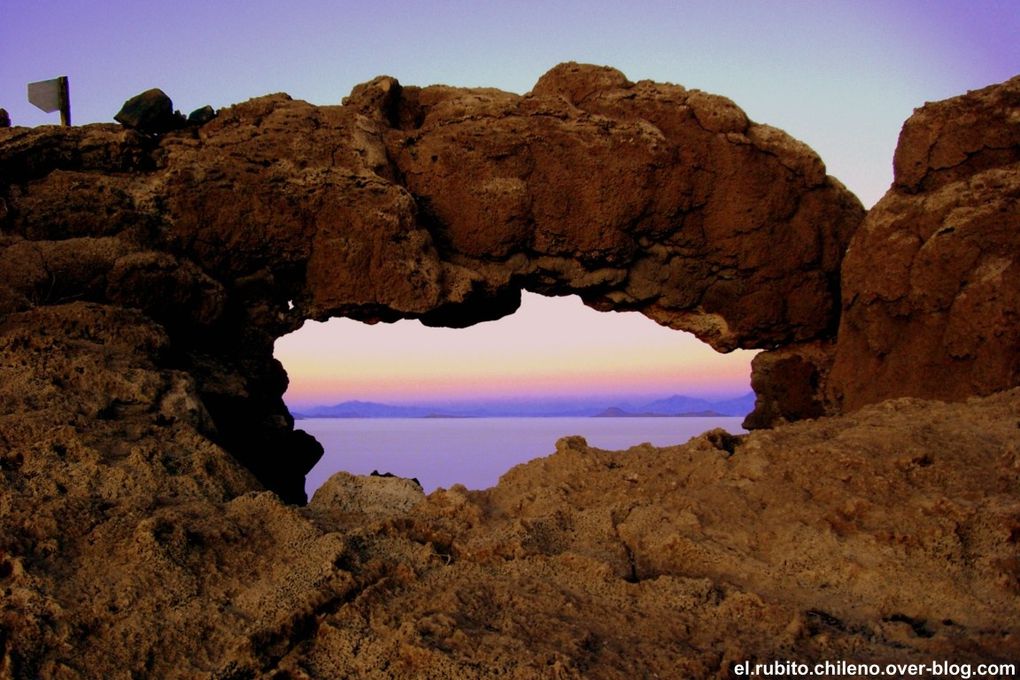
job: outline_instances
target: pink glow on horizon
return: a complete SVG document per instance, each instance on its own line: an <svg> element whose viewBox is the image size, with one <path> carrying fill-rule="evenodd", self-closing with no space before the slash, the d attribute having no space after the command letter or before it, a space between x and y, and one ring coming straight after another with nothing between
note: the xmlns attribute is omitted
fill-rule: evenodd
<svg viewBox="0 0 1020 680"><path fill-rule="evenodd" d="M308 322L302 330L278 340L275 354L288 371L291 382L286 398L291 406L342 402L355 399L399 403L447 400L609 395L667 395L679 393L708 396L731 396L749 392L749 364L754 352L718 353L691 335L663 327L637 313L602 313L585 307L576 296L556 299L525 293L520 311L509 317L464 329L430 329L413 320L387 325L370 326L342 318L325 323Z"/></svg>

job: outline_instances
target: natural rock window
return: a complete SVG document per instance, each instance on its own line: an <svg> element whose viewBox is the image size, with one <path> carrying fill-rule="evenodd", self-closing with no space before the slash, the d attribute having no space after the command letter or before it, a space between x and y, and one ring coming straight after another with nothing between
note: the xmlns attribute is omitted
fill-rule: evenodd
<svg viewBox="0 0 1020 680"><path fill-rule="evenodd" d="M223 109L211 121L149 135L114 124L12 131L0 157L0 228L0 314L16 313L75 300L136 310L160 328L158 366L188 375L200 430L288 502L304 502L304 476L321 454L314 440L295 431L284 401L286 374L272 356L274 341L307 321L343 317L369 322L416 319L429 326L458 328L505 316L517 309L521 289L548 295L577 295L595 310L637 311L666 327L691 332L717 350L766 349L756 360L754 387L760 398L752 425L821 415L828 408L821 394L840 314L839 268L848 242L865 215L859 201L831 176L816 153L781 130L752 121L729 99L676 85L630 81L616 69L569 63L554 67L525 95L486 89L404 86L388 76L357 86L341 106L314 106L277 93ZM111 401L97 412L114 415L127 407Z"/></svg>
<svg viewBox="0 0 1020 680"><path fill-rule="evenodd" d="M577 297L551 298L525 292L520 310L502 319L461 329L429 328L409 320L371 326L347 319L306 323L302 329L277 340L275 352L291 379L285 400L296 418L295 427L313 434L325 448L325 456L310 473L306 487L309 497L330 473L341 470L364 475L376 470L420 479L426 491L460 482L471 488L491 487L509 467L552 452L557 437L585 434L593 446L624 448L645 442L661 445L680 443L700 432L720 426L735 432L755 403L750 388L750 361L755 352L742 350L722 355L689 334L662 327L637 313L602 313L585 307Z"/></svg>
<svg viewBox="0 0 1020 680"><path fill-rule="evenodd" d="M728 100L670 85L631 82L612 69L565 64L548 73L528 95L442 87L412 88L385 77L356 88L346 106L315 107L278 94L231 107L203 126L148 137L115 125L0 129L0 589L0 677L194 677L724 677L749 659L853 660L885 663L998 664L988 675L1013 676L1020 653L1018 482L1020 227L1020 78L920 108L904 126L895 160L895 185L867 215L809 151L779 131L749 122ZM752 362L758 425L834 412L842 415L732 438L717 430L679 446L602 452L574 436L558 440L555 455L511 469L491 490L424 494L407 480L338 475L305 507L305 478L322 449L295 426L285 403L286 372L273 357L274 342L313 319L345 318L462 327L514 313L522 290L579 297L598 310L636 311L723 349L763 349Z"/></svg>

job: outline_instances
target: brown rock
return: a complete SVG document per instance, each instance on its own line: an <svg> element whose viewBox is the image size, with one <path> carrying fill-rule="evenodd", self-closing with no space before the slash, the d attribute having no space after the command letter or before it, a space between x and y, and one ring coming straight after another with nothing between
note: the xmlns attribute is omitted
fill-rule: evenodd
<svg viewBox="0 0 1020 680"><path fill-rule="evenodd" d="M301 672L311 677L528 677L554 669L565 677L716 676L745 658L768 658L778 643L799 661L847 658L878 663L945 657L960 662L1008 661L1018 655L1020 571L1016 545L1020 454L1016 437L1020 389L957 405L898 399L853 414L754 433L734 442L711 432L682 446L610 452L590 448L580 436L563 438L552 455L513 469L492 490L471 493L459 486L426 498L406 479L336 475L304 510L286 506L210 440L213 425L192 377L160 366L172 340L141 312L77 301L8 315L0 328L0 575L4 673L12 678L212 675L219 678Z"/></svg>
<svg viewBox="0 0 1020 680"><path fill-rule="evenodd" d="M310 438L296 432L281 398L287 378L272 356L273 341L308 320L342 315L370 322L415 318L432 325L465 326L514 312L522 288L558 295L576 293L596 309L639 310L664 325L692 331L717 348L769 347L826 338L836 322L836 276L845 244L864 213L855 198L829 177L814 152L779 130L750 122L730 100L672 85L630 82L614 69L568 64L555 68L525 97L490 89L415 88L384 76L355 88L342 107L315 107L282 94L262 97L224 110L200 127L171 132L173 126L146 122L150 111L169 111L165 94L145 92L120 119L155 138L116 126L7 131L0 139L0 217L4 230L1 311L78 299L139 309L164 326L171 339L173 366L190 374L216 427L216 440L288 500L304 501L302 478L322 451Z"/></svg>
<svg viewBox="0 0 1020 680"><path fill-rule="evenodd" d="M157 88L153 88L128 99L113 119L125 126L147 134L160 134L183 127L185 120L180 113L174 111L172 101L163 91Z"/></svg>
<svg viewBox="0 0 1020 680"><path fill-rule="evenodd" d="M0 676L13 678L168 677L728 677L738 661L784 657L800 660L1007 662L1020 656L1020 555L1017 551L1020 389L950 404L901 399L736 438L712 431L682 446L600 452L578 437L561 438L553 455L512 469L493 490L471 492L459 486L425 497L407 480L336 475L304 509L303 476L322 449L294 426L281 400L287 377L272 357L272 340L309 319L341 314L372 321L406 317L459 326L512 312L521 286L547 293L579 292L596 308L639 309L663 323L696 330L719 347L769 346L755 365L761 407L768 419L812 416L827 404L812 387L825 379L840 258L861 206L823 171L818 158L781 132L749 122L729 100L673 86L630 82L614 70L568 64L553 70L527 97L487 90L400 87L384 78L357 90L345 107L314 107L277 94L230 108L204 126L152 139L115 126L0 131ZM917 309L945 322L940 342L972 363L971 375L1000 366L1004 344L961 331L981 318L1010 319L1014 252L1011 169L976 152L967 179L925 173L913 197L894 189L854 247L875 255L870 276L848 258L848 329L835 361L859 336L893 356L906 345L940 356ZM883 237L901 209L914 239ZM960 302L960 276L978 293ZM925 291L897 296L916 276ZM842 376L856 400L865 389ZM856 316L862 299L876 315ZM883 322L903 319L899 336ZM961 242L943 252L938 237Z"/></svg>
<svg viewBox="0 0 1020 680"><path fill-rule="evenodd" d="M904 126L896 154L894 186L870 212L851 244L842 269L843 311L830 388L831 396L846 410L900 395L956 400L977 394L987 394L1020 384L1020 112L1020 80L1019 76L1008 82L920 108Z"/></svg>
<svg viewBox="0 0 1020 680"><path fill-rule="evenodd" d="M394 78L387 76L380 76L368 82L355 86L350 95L342 100L343 105L356 110L360 113L374 119L379 119L390 125L399 126L400 105L403 89L399 82Z"/></svg>
<svg viewBox="0 0 1020 680"><path fill-rule="evenodd" d="M742 425L747 429L758 429L770 427L782 422L790 422L821 417L832 413L834 409L824 399L824 387L833 362L835 347L833 342L817 342L787 347L757 354L752 361L752 387L756 395L755 409L745 419Z"/></svg>
<svg viewBox="0 0 1020 680"><path fill-rule="evenodd" d="M630 82L614 70L566 63L543 76L533 92L522 98L488 90L404 89L404 98L422 121L416 128L387 136L389 147L441 250L491 279L484 287L491 289L508 274L498 273L488 260L506 261L532 290L580 293L589 305L602 309L637 309L667 326L690 330L721 350L818 338L835 319L827 311L834 265L840 260L846 238L862 213L854 198L827 177L817 155L779 131L750 123L730 101L669 85ZM789 279L793 261L801 272Z"/></svg>
<svg viewBox="0 0 1020 680"><path fill-rule="evenodd" d="M390 476L375 475L369 476L357 476L344 472L338 472L330 477L315 493L308 506L313 514L328 515L338 519L354 513L361 514L377 518L404 515L425 499L421 486L413 480Z"/></svg>
<svg viewBox="0 0 1020 680"><path fill-rule="evenodd" d="M187 119L188 125L203 125L215 118L217 114L211 105L206 105L194 110L188 115Z"/></svg>
<svg viewBox="0 0 1020 680"><path fill-rule="evenodd" d="M731 663L749 658L772 659L777 645L804 662L847 656L878 663L950 653L1005 660L1017 655L1014 634L986 635L981 628L1014 631L1018 604L1016 547L1010 536L1015 526L1016 470L1015 415L1020 391L962 405L940 405L903 399L846 416L748 434L730 455L707 435L665 450L642 445L621 453L591 449L578 437L557 444L556 454L513 469L492 490L436 492L413 515L411 535L432 544L439 556L436 569L411 577L374 612L372 622L339 614L328 622L363 638L363 662L324 636L316 639L300 662L318 673L352 667L371 675L370 662L394 653L396 675L456 674L530 672L545 663L558 667L563 677L725 677ZM972 559L962 536L974 537L984 557ZM984 498L978 509L967 498Z"/></svg>
<svg viewBox="0 0 1020 680"><path fill-rule="evenodd" d="M1016 115L1020 104L1020 75L1011 80L944 101L929 103L915 111L904 125L894 158L894 187L908 193L933 190L948 183L967 179L985 169L1015 165L1017 158L1017 148L1020 143L1020 121Z"/></svg>

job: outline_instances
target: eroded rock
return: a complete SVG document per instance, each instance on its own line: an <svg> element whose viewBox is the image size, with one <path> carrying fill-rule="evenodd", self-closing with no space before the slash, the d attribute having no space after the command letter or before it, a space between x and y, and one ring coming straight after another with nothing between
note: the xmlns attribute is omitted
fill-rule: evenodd
<svg viewBox="0 0 1020 680"><path fill-rule="evenodd" d="M779 423L816 418L836 412L835 406L828 401L825 395L825 388L835 352L835 343L828 341L798 344L757 354L752 361L751 383L756 396L755 408L744 420L743 427L747 429L767 428Z"/></svg>
<svg viewBox="0 0 1020 680"><path fill-rule="evenodd" d="M174 366L191 374L216 427L216 440L287 500L304 501L302 477L322 452L312 440L296 432L282 400L287 378L271 354L274 340L310 319L346 316L370 322L417 318L427 324L459 327L513 313L523 289L558 295L576 293L596 309L638 310L664 325L693 332L718 349L773 347L828 338L837 320L837 274L844 248L864 212L855 198L829 177L815 153L781 131L751 122L730 100L674 85L630 81L613 69L568 63L552 70L525 96L487 89L405 87L385 76L355 88L343 106L315 107L278 93L230 107L200 127L172 130L170 102L161 92L144 93L119 117L138 131L111 126L9 131L0 140L0 225L4 230L1 310L15 311L75 299L141 309L170 333Z"/></svg>
<svg viewBox="0 0 1020 680"><path fill-rule="evenodd" d="M163 91L154 87L127 100L118 113L114 116L114 120L129 128L148 134L161 134L182 127L185 122L184 117L178 112L174 111L172 101Z"/></svg>
<svg viewBox="0 0 1020 680"><path fill-rule="evenodd" d="M215 118L217 114L211 105L206 105L194 110L188 115L187 119L188 125L202 125L210 121Z"/></svg>
<svg viewBox="0 0 1020 680"><path fill-rule="evenodd" d="M751 122L724 97L628 79L615 70L566 63L547 74L531 93L404 87L385 77L355 89L344 107L314 107L277 94L229 108L202 127L151 137L113 125L0 132L0 677L42 677L728 677L737 661L786 657L801 660L1012 662L1020 655L1018 522L1020 390L949 404L901 399L736 438L715 430L676 447L599 451L579 437L563 437L552 455L512 469L489 491L454 488L424 497L409 480L339 475L304 508L303 476L322 449L294 426L281 400L287 376L272 358L272 341L308 319L342 314L370 321L414 318L461 326L513 312L521 289L578 294L598 309L639 309L664 324L694 330L717 347L770 347L756 363L760 405L767 420L810 417L830 405L808 389L826 382L841 253L862 212L811 152L781 132ZM927 351L913 365L943 367L925 317L943 325L941 341L980 377L1013 360L1011 211L1016 197L1001 143L990 154L935 137L928 149L966 148L966 159L918 173L884 199L847 258L844 326L834 371L852 407L890 390L897 373L874 369L855 332L895 359L904 346ZM1001 111L1012 83L946 105L946 111ZM957 396L997 384L968 382L948 373ZM876 389L836 371L879 371ZM960 332L978 317L962 309L987 311L983 335ZM899 208L910 224L910 239L890 235ZM919 246L947 235L966 247ZM877 273L864 274L857 248ZM917 378L900 373L907 392Z"/></svg>
<svg viewBox="0 0 1020 680"><path fill-rule="evenodd" d="M1020 454L1015 433L1020 407L1018 390L960 404L895 400L852 414L758 432L729 443L715 431L681 446L612 452L593 449L580 437L563 438L552 455L510 470L495 488L479 493L456 487L426 497L407 479L337 475L302 510L283 504L202 434L207 425L193 380L157 365L168 338L139 313L78 302L28 313L33 324L62 332L41 337L21 323L0 325L0 362L30 358L0 386L1 419L0 498L0 622L5 638L3 669L10 677L182 676L245 677L286 673L311 677L495 677L541 675L552 665L563 678L668 675L680 668L686 677L724 677L733 662L769 656L780 643L791 657L810 662L850 656L861 662L902 663L947 656L958 662L1010 661L1020 652L1016 511Z"/></svg>
<svg viewBox="0 0 1020 680"><path fill-rule="evenodd" d="M871 211L851 243L842 271L843 312L829 395L846 410L900 395L956 400L1020 385L1020 80L1019 76L1008 82L920 108L904 126L896 153L894 186Z"/></svg>

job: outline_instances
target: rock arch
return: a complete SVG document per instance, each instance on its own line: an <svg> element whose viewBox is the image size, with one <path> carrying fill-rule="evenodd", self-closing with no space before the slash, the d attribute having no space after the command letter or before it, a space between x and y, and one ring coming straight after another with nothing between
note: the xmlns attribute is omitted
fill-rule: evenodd
<svg viewBox="0 0 1020 680"><path fill-rule="evenodd" d="M163 327L169 339L158 360L188 374L208 416L200 426L287 500L303 500L303 476L322 452L314 441L297 431L282 401L287 376L272 356L273 341L308 320L342 316L373 322L416 317L426 324L459 327L509 314L518 306L522 288L549 295L577 294L595 309L637 310L668 327L691 331L717 349L816 347L834 337L839 318L839 268L847 243L865 214L857 199L828 175L816 153L778 129L754 123L728 99L675 85L629 81L616 69L574 64L557 65L523 96L486 88L406 87L385 76L356 87L340 106L315 106L275 94L230 107L206 125L151 137L113 125L9 131L0 150L0 315L78 300L134 308Z"/></svg>

